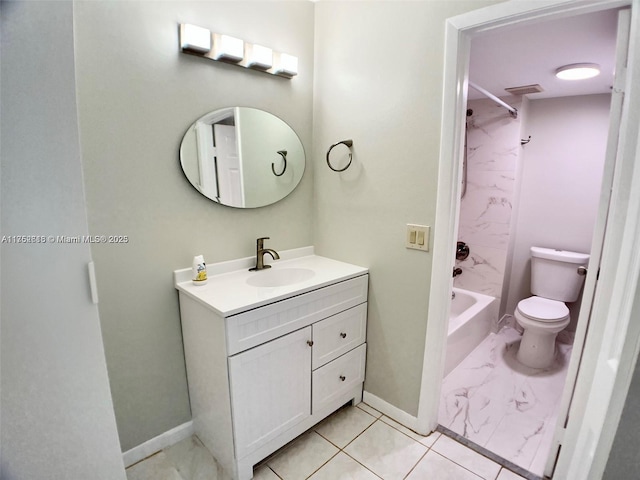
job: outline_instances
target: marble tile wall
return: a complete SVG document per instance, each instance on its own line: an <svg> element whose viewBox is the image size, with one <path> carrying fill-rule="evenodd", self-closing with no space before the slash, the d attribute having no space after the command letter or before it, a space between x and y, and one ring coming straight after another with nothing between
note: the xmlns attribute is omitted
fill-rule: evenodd
<svg viewBox="0 0 640 480"><path fill-rule="evenodd" d="M489 99L469 100L468 105L474 112L467 120L467 184L466 193L461 202L458 238L470 246L470 255L465 261L456 261L456 266L462 268L463 273L455 278L453 286L501 298L509 241L510 224L512 217L517 165L520 153L520 126L522 114L516 120L510 116L507 110ZM521 101L512 96L507 102L519 109Z"/></svg>

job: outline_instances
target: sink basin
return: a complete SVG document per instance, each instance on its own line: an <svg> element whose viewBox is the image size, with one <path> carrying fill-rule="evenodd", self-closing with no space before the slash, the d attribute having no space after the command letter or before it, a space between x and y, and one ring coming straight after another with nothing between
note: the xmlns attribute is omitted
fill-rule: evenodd
<svg viewBox="0 0 640 480"><path fill-rule="evenodd" d="M314 270L303 268L275 268L256 272L245 282L249 285L257 287L273 287L286 286L302 282L312 278L315 274Z"/></svg>

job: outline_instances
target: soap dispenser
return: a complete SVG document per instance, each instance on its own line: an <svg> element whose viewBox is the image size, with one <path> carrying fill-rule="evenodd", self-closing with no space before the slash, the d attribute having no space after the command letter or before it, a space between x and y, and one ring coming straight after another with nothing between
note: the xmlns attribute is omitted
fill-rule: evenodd
<svg viewBox="0 0 640 480"><path fill-rule="evenodd" d="M193 260L192 275L193 283L196 285L205 285L207 282L207 274L206 265L204 260L203 255L196 255Z"/></svg>

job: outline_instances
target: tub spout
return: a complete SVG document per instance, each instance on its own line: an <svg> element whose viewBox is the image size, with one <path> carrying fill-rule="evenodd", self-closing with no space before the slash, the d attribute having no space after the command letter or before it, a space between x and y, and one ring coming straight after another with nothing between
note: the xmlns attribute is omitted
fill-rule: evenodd
<svg viewBox="0 0 640 480"><path fill-rule="evenodd" d="M453 277L455 277L462 274L462 269L458 267L454 267L453 270Z"/></svg>

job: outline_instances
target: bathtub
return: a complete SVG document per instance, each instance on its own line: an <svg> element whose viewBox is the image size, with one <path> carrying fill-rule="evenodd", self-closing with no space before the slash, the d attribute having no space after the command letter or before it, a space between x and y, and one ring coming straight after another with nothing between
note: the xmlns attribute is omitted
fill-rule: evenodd
<svg viewBox="0 0 640 480"><path fill-rule="evenodd" d="M456 297L452 300L451 305L447 339L444 376L446 376L487 337L491 330L493 324L497 321L498 311L497 298L457 288L453 288Z"/></svg>

